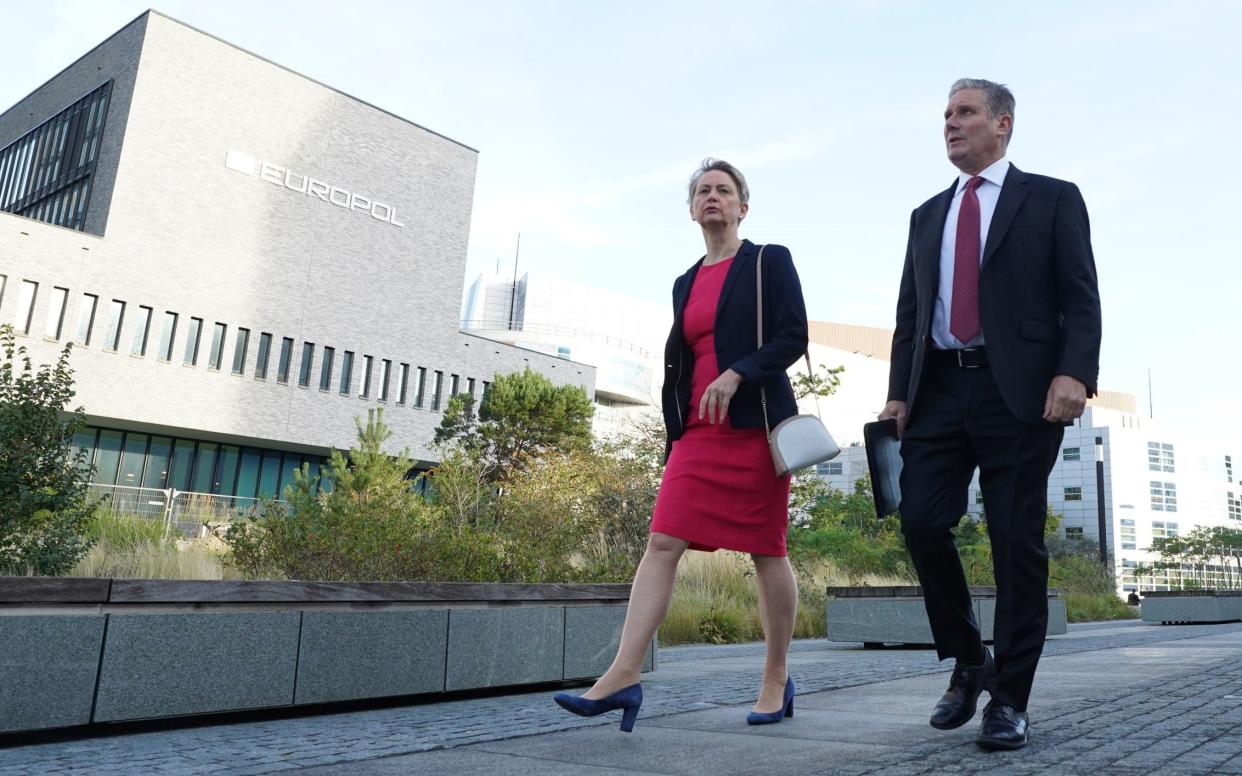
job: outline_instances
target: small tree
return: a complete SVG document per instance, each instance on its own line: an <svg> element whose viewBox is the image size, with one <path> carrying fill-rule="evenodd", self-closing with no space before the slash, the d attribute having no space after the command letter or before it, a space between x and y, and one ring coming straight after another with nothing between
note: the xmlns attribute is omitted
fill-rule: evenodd
<svg viewBox="0 0 1242 776"><path fill-rule="evenodd" d="M516 471L524 470L546 453L586 449L591 443L592 402L584 390L575 386L555 386L549 379L527 368L524 372L498 376L476 411L473 397L467 394L458 394L450 399L435 437L436 444L445 449L456 446L484 467L492 481L503 481Z"/></svg>
<svg viewBox="0 0 1242 776"><path fill-rule="evenodd" d="M73 436L86 424L82 409L65 410L74 395L72 371L68 363L72 345L66 345L55 364L34 368L25 346L18 347L12 325L0 326L0 350L4 351L0 368L0 568L10 572L52 575L68 572L91 544L86 525L96 508L86 500L91 469L85 465L84 454L71 455Z"/></svg>

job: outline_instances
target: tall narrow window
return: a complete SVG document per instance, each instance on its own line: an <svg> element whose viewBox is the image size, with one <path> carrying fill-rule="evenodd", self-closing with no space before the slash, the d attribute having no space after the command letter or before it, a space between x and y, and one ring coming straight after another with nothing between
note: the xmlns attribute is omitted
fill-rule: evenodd
<svg viewBox="0 0 1242 776"><path fill-rule="evenodd" d="M7 285L7 276L0 273L0 307L3 304L4 292Z"/></svg>
<svg viewBox="0 0 1242 776"><path fill-rule="evenodd" d="M417 379L414 406L420 408L424 406L427 372L426 368L420 367L417 370Z"/></svg>
<svg viewBox="0 0 1242 776"><path fill-rule="evenodd" d="M282 338L281 347L278 362L277 382L281 384L287 384L289 373L293 343L293 338Z"/></svg>
<svg viewBox="0 0 1242 776"><path fill-rule="evenodd" d="M400 405L404 405L407 399L407 395L409 372L410 366L406 363L400 363L398 403Z"/></svg>
<svg viewBox="0 0 1242 776"><path fill-rule="evenodd" d="M191 317L189 325L187 328L183 364L193 366L197 364L201 335L201 330L203 322L201 318Z"/></svg>
<svg viewBox="0 0 1242 776"><path fill-rule="evenodd" d="M324 348L319 387L321 391L329 391L331 387L333 365L334 363L334 348L325 346Z"/></svg>
<svg viewBox="0 0 1242 776"><path fill-rule="evenodd" d="M313 363L315 348L314 344L310 342L304 342L301 358L298 383L300 387L308 387L310 379Z"/></svg>
<svg viewBox="0 0 1242 776"><path fill-rule="evenodd" d="M48 306L45 332L45 336L58 340L61 338L68 293L68 289L60 287L54 287L52 297Z"/></svg>
<svg viewBox="0 0 1242 776"><path fill-rule="evenodd" d="M372 368L373 360L372 356L364 355L363 368L363 383L360 398L367 398L370 396L371 388Z"/></svg>
<svg viewBox="0 0 1242 776"><path fill-rule="evenodd" d="M343 355L339 390L340 395L349 395L351 387L354 353L350 351L344 351Z"/></svg>
<svg viewBox="0 0 1242 776"><path fill-rule="evenodd" d="M244 374L244 369L247 355L250 330L238 327L235 339L235 344L233 360L231 372L238 375Z"/></svg>
<svg viewBox="0 0 1242 776"><path fill-rule="evenodd" d="M178 318L178 314L170 311L165 311L163 326L161 337L160 348L158 358L165 361L171 361L175 340Z"/></svg>
<svg viewBox="0 0 1242 776"><path fill-rule="evenodd" d="M262 332L259 339L257 359L256 361L255 374L256 379L266 379L270 354L272 335L266 332Z"/></svg>
<svg viewBox="0 0 1242 776"><path fill-rule="evenodd" d="M450 374L450 389L449 396L451 397L456 395L459 393L460 379L459 375L455 374Z"/></svg>
<svg viewBox="0 0 1242 776"><path fill-rule="evenodd" d="M379 399L381 401L386 401L388 400L392 361L384 358L382 362L381 377Z"/></svg>
<svg viewBox="0 0 1242 776"><path fill-rule="evenodd" d="M37 297L38 283L33 281L24 280L19 290L18 306L15 321L15 329L24 334L29 334L35 302Z"/></svg>
<svg viewBox="0 0 1242 776"><path fill-rule="evenodd" d="M434 412L440 410L444 375L443 371L434 371L434 383L431 404L431 408Z"/></svg>
<svg viewBox="0 0 1242 776"><path fill-rule="evenodd" d="M467 378L467 392L471 398L475 398L475 387L476 383L475 378Z"/></svg>
<svg viewBox="0 0 1242 776"><path fill-rule="evenodd" d="M109 321L107 334L104 345L105 349L111 351L118 350L124 319L126 302L114 299L111 303L109 311Z"/></svg>
<svg viewBox="0 0 1242 776"><path fill-rule="evenodd" d="M224 323L216 322L213 327L213 332L209 360L209 369L217 371L221 368L227 327Z"/></svg>
<svg viewBox="0 0 1242 776"><path fill-rule="evenodd" d="M97 295L87 293L83 295L78 312L78 316L75 340L84 346L89 346L98 299Z"/></svg>
<svg viewBox="0 0 1242 776"><path fill-rule="evenodd" d="M145 357L147 349L148 343L150 324L152 313L152 308L147 306L139 306L137 317L135 323L134 338L132 343L131 354Z"/></svg>

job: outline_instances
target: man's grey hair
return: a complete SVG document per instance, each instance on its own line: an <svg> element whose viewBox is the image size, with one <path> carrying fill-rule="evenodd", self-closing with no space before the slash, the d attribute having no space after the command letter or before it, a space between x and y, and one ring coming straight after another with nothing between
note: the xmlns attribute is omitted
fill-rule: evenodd
<svg viewBox="0 0 1242 776"><path fill-rule="evenodd" d="M967 89L977 89L983 92L985 105L990 119L995 119L1000 116L1009 115L1012 119L1015 114L1015 99L1013 94L1007 86L983 79L962 78L958 80L950 87L949 100L958 92ZM1011 129L1005 140L1006 147L1013 136L1013 126L1011 121Z"/></svg>
<svg viewBox="0 0 1242 776"><path fill-rule="evenodd" d="M703 160L698 168L692 175L689 182L687 204L692 203L697 186L702 176L711 171L721 171L730 176L734 182L739 194L741 204L748 204L750 192L744 176L736 167L723 160L708 157Z"/></svg>

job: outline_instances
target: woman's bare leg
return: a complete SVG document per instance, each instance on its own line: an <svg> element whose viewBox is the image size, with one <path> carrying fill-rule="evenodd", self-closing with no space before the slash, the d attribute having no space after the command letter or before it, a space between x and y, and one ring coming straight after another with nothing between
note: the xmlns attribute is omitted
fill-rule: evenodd
<svg viewBox="0 0 1242 776"><path fill-rule="evenodd" d="M596 700L639 681L643 661L652 638L667 613L673 590L678 563L689 543L663 533L652 533L645 553L635 574L618 652L608 670L583 697Z"/></svg>
<svg viewBox="0 0 1242 776"><path fill-rule="evenodd" d="M759 594L760 614L765 637L766 655L762 686L754 711L773 712L782 708L787 672L787 657L795 626L798 597L797 583L791 566L786 556L751 555L755 564Z"/></svg>

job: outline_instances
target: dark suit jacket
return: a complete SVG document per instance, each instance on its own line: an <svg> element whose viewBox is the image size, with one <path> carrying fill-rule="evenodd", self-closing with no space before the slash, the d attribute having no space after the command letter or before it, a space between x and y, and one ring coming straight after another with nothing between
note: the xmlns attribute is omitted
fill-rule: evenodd
<svg viewBox="0 0 1242 776"><path fill-rule="evenodd" d="M744 380L729 405L729 419L735 428L763 428L764 420L759 388L766 388L768 421L772 426L797 413L796 401L786 370L807 350L808 324L800 283L789 251L781 245L767 245L763 252L763 348L757 346L757 302L756 263L759 247L745 239L726 275L717 307L714 336L718 374L732 367ZM702 258L673 283L674 321L665 348L665 375L662 396L662 405L669 447L682 433L696 407L689 406L694 356L683 335L684 310Z"/></svg>
<svg viewBox="0 0 1242 776"><path fill-rule="evenodd" d="M990 226L981 264L979 300L982 329L991 370L1001 395L1014 415L1029 423L1041 423L1048 386L1055 375L1069 375L1085 384L1090 397L1096 392L1101 334L1101 310L1086 207L1076 185L1049 177L1024 173L1010 164ZM924 203L912 213L893 338L888 399L906 401L908 417L913 418L926 350L932 346L930 335L932 316L938 292L941 244L946 217L956 189L955 185Z"/></svg>

